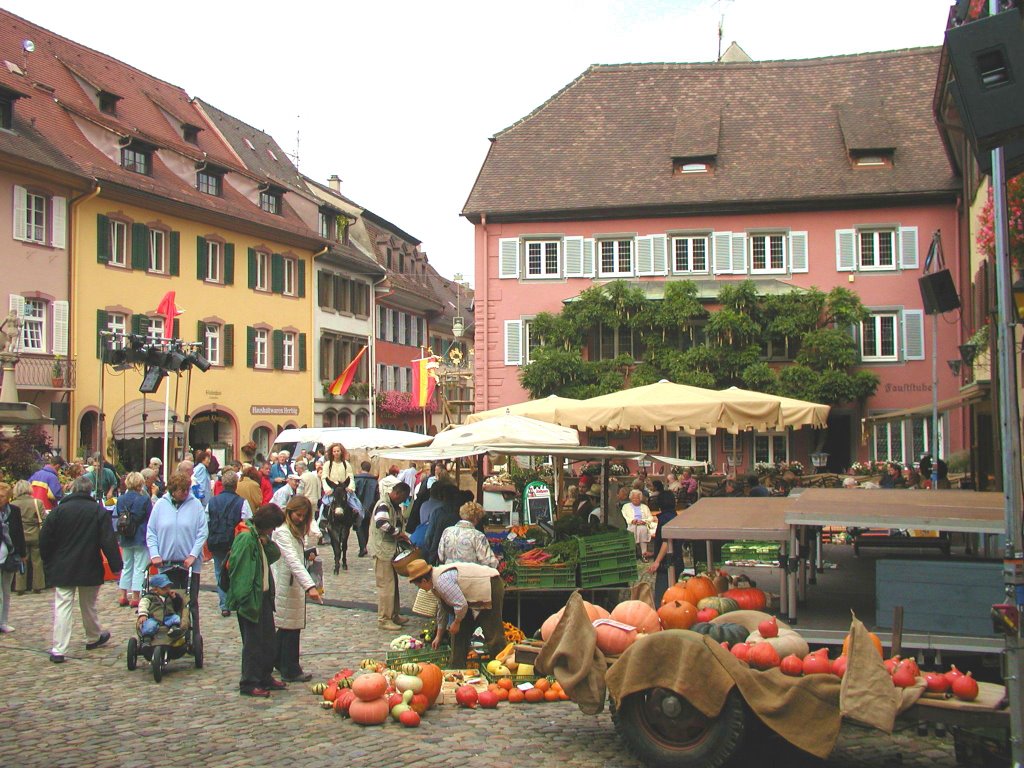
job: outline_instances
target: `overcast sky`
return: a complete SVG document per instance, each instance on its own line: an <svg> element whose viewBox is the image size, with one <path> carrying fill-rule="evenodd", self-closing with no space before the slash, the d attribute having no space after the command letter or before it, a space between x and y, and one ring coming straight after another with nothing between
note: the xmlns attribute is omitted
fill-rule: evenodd
<svg viewBox="0 0 1024 768"><path fill-rule="evenodd" d="M172 83L272 135L289 153L299 149L299 169L321 182L334 172L343 179L342 193L420 239L433 264L443 275L473 277L473 227L459 215L489 146L488 138L529 112L594 63L712 61L718 56L718 25L723 20L723 47L736 40L754 60L805 58L941 44L951 0L814 0L810 2L743 0L522 0L516 3L320 0L290 0L284 4L227 0L119 3L106 0L5 0L7 10Z"/></svg>

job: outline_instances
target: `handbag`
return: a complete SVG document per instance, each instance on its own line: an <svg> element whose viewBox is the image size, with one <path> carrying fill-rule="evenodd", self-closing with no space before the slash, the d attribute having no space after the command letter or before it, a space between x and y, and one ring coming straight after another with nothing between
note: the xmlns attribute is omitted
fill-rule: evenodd
<svg viewBox="0 0 1024 768"><path fill-rule="evenodd" d="M438 600L435 594L431 591L419 589L415 598L412 608L412 612L417 615L431 618L435 617L438 605Z"/></svg>

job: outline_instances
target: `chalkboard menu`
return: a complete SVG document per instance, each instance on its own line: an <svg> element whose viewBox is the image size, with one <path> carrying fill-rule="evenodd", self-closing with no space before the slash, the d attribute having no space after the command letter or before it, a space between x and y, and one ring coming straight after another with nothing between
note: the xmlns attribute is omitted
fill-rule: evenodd
<svg viewBox="0 0 1024 768"><path fill-rule="evenodd" d="M540 481L532 481L525 486L524 491L522 525L535 525L542 521L552 523L552 503L551 492L548 486Z"/></svg>

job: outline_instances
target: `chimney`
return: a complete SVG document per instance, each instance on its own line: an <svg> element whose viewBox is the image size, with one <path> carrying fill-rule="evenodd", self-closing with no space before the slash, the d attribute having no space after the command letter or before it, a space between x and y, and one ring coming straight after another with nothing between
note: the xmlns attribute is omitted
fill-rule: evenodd
<svg viewBox="0 0 1024 768"><path fill-rule="evenodd" d="M329 187L334 191L340 193L340 189L341 181L340 177L336 174L332 174L328 180Z"/></svg>

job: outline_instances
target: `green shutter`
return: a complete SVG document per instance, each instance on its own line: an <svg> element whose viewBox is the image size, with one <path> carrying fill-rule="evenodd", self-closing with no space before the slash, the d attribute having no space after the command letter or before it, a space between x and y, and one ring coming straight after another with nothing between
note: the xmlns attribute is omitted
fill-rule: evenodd
<svg viewBox="0 0 1024 768"><path fill-rule="evenodd" d="M100 336L101 332L108 330L108 315L105 310L99 309L97 313L97 357L102 359L102 354L106 337Z"/></svg>
<svg viewBox="0 0 1024 768"><path fill-rule="evenodd" d="M307 371L307 335L304 333L300 333L298 340L298 369L301 371Z"/></svg>
<svg viewBox="0 0 1024 768"><path fill-rule="evenodd" d="M283 293L284 285L284 262L282 254L274 253L271 257L271 291L278 294Z"/></svg>
<svg viewBox="0 0 1024 768"><path fill-rule="evenodd" d="M133 314L131 322L132 332L133 334L142 336L146 335L148 328L148 318L141 314Z"/></svg>
<svg viewBox="0 0 1024 768"><path fill-rule="evenodd" d="M247 326L247 367L251 368L255 368L255 330L252 326Z"/></svg>
<svg viewBox="0 0 1024 768"><path fill-rule="evenodd" d="M223 280L225 285L232 285L234 282L234 263L235 249L233 243L225 243L224 248L224 261Z"/></svg>
<svg viewBox="0 0 1024 768"><path fill-rule="evenodd" d="M101 214L97 214L97 262L103 264L109 263L111 256L110 223L109 218Z"/></svg>
<svg viewBox="0 0 1024 768"><path fill-rule="evenodd" d="M202 236L197 236L197 278L202 281L206 278L208 270L208 254L206 240Z"/></svg>
<svg viewBox="0 0 1024 768"><path fill-rule="evenodd" d="M257 268L256 251L252 248L248 248L248 289L255 289L257 284Z"/></svg>
<svg viewBox="0 0 1024 768"><path fill-rule="evenodd" d="M283 370L284 332L279 330L274 330L272 333L273 355L273 368L279 370Z"/></svg>
<svg viewBox="0 0 1024 768"><path fill-rule="evenodd" d="M170 231L170 247L169 270L170 276L179 276L180 266L180 233L177 231Z"/></svg>
<svg viewBox="0 0 1024 768"><path fill-rule="evenodd" d="M171 338L180 339L180 323L179 319L174 319L172 326Z"/></svg>
<svg viewBox="0 0 1024 768"><path fill-rule="evenodd" d="M234 324L226 324L223 326L222 343L222 364L226 367L231 367L234 363Z"/></svg>
<svg viewBox="0 0 1024 768"><path fill-rule="evenodd" d="M297 280L298 278L297 294L299 298L304 298L306 294L305 279L305 263L301 259L297 259Z"/></svg>
<svg viewBox="0 0 1024 768"><path fill-rule="evenodd" d="M148 266L149 234L148 228L145 224L137 223L133 223L131 229L131 265L132 269L141 270L146 270Z"/></svg>
<svg viewBox="0 0 1024 768"><path fill-rule="evenodd" d="M205 335L206 323L200 320L201 321L197 321L197 340L203 347L205 350Z"/></svg>

